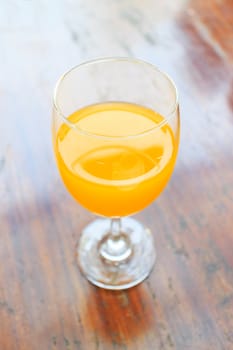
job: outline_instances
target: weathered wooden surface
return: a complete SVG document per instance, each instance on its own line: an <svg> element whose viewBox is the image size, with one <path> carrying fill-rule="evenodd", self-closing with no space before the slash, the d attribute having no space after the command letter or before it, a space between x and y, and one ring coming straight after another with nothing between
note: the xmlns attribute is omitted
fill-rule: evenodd
<svg viewBox="0 0 233 350"><path fill-rule="evenodd" d="M0 113L1 117L0 162L0 350L85 350L137 349L186 350L233 350L233 72L233 4L231 0L163 1L145 0L9 1L0 0ZM95 56L137 56L153 63L169 73L177 83L180 94L182 125L181 148L174 176L166 190L155 203L137 216L146 224L153 228L158 254L157 264L149 279L139 286L125 292L110 292L93 287L80 274L76 267L74 249L80 230L92 219L92 215L76 204L63 187L53 159L50 136L51 94L55 83L60 74L71 66Z"/></svg>

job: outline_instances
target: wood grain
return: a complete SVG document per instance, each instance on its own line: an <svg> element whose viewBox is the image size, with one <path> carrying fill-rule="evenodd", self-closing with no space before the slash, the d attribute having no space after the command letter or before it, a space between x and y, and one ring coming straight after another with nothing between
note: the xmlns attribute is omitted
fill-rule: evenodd
<svg viewBox="0 0 233 350"><path fill-rule="evenodd" d="M0 111L1 115L0 164L0 350L109 350L113 349L210 350L233 350L233 89L233 4L231 0L186 1L182 0L160 2L151 0L120 1L104 0L97 2L93 0L20 2L16 0L9 2L0 0ZM140 285L127 291L113 292L102 290L91 285L80 275L75 263L75 246L82 228L94 218L76 203L65 190L57 172L52 152L50 130L51 96L56 79L68 68L91 57L114 56L135 56L155 64L170 74L176 82L179 90L182 122L181 144L178 162L172 180L160 198L137 217L153 229L158 255L157 265L149 278Z"/></svg>

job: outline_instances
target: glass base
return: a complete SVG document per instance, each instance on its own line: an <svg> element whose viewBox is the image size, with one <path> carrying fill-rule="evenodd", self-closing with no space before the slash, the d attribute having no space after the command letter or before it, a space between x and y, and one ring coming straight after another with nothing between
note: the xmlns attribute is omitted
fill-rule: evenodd
<svg viewBox="0 0 233 350"><path fill-rule="evenodd" d="M113 235L111 229L112 221L109 219L98 219L89 224L83 231L80 239L77 252L78 254L78 263L82 273L93 284L106 289L117 290L127 289L136 285L143 281L150 273L154 265L156 255L155 252L153 237L149 229L144 227L141 223L131 218L121 218L120 233L117 237Z"/></svg>

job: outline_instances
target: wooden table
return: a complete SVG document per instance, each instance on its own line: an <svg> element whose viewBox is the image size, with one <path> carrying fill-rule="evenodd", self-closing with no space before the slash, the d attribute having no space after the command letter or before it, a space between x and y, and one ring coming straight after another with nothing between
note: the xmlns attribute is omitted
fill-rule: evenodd
<svg viewBox="0 0 233 350"><path fill-rule="evenodd" d="M109 350L113 349L154 350L233 350L233 4L232 0L178 1L133 0L6 1L0 0L0 113L1 117L0 158L0 350ZM56 80L69 67L91 58L114 56L136 56L159 66L173 77L179 88L182 123L181 147L175 172L170 184L157 201L137 217L153 229L158 255L157 265L149 278L141 285L126 291L114 292L102 290L91 285L82 277L76 266L74 248L82 228L94 218L72 199L62 185L53 157L50 136L50 121L52 93Z"/></svg>

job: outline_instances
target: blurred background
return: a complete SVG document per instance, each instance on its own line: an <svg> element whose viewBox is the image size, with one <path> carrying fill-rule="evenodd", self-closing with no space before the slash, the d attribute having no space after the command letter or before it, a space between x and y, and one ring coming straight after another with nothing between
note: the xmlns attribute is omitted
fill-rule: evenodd
<svg viewBox="0 0 233 350"><path fill-rule="evenodd" d="M24 152L33 152L34 156L28 154L38 171L47 166L44 162L50 160L50 141L49 128L53 88L60 75L69 68L86 60L106 56L133 56L149 61L169 73L177 83L180 95L182 115L184 126L188 117L188 129L192 128L197 121L197 115L206 111L206 105L211 101L206 118L198 120L201 129L208 124L208 115L231 112L232 102L232 87L231 79L224 68L232 57L232 11L228 10L228 1L198 1L178 0L174 1L132 0L102 0L97 2L93 0L33 1L1 1L0 22L0 59L1 71L0 82L2 127L4 138L8 137L7 144L14 136L14 132L20 131L25 136L24 141L29 142L41 134L40 147L31 151L24 148ZM229 99L229 105L218 107L224 90ZM187 99L193 108L186 110ZM190 140L188 130L183 134L189 137L185 140ZM10 127L12 133L6 133ZM205 70L205 64L209 69ZM195 147L201 147L196 143ZM216 122L220 121L217 116Z"/></svg>
<svg viewBox="0 0 233 350"><path fill-rule="evenodd" d="M7 135L6 128L11 128L12 132L27 130L24 141L33 139L36 130L36 137L42 136L39 153L30 158L39 171L45 164L38 164L38 158L42 157L44 162L50 151L50 141L49 128L53 88L60 75L69 68L86 60L106 56L133 56L151 62L170 74L178 85L184 125L188 117L189 130L197 120L197 114L205 112L206 104L212 101L207 114L230 113L232 105L226 106L226 110L218 109L218 100L222 98L222 92L229 89L226 93L230 100L232 93L230 79L224 67L232 56L232 36L228 38L232 32L232 12L228 10L227 1L196 1L180 0L172 1L132 0L102 0L97 2L93 0L59 1L2 1L0 15L0 63L2 70L0 79L1 97L1 113L3 121L3 135ZM184 110L188 99L193 106L191 110ZM225 28L224 40L220 39ZM197 121L205 123L207 118ZM197 143L194 147L201 147ZM209 69L205 70L205 64ZM200 128L205 127L204 123Z"/></svg>

